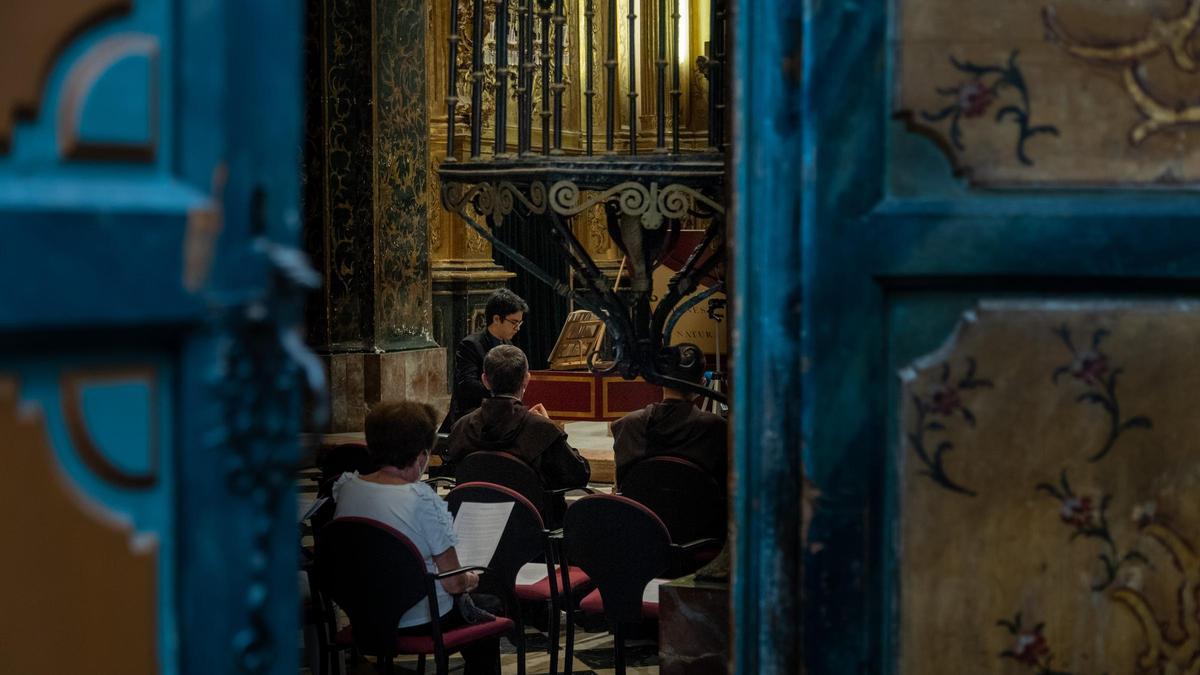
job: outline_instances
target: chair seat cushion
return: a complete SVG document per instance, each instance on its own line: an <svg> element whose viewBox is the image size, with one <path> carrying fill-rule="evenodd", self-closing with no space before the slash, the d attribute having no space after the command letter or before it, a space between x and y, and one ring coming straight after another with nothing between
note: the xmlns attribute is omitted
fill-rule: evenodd
<svg viewBox="0 0 1200 675"><path fill-rule="evenodd" d="M350 648L354 643L352 627L351 626L347 626L335 634L333 642L337 648Z"/></svg>
<svg viewBox="0 0 1200 675"><path fill-rule="evenodd" d="M497 617L494 621L478 624L463 626L443 632L443 643L447 650L455 650L478 639L510 632L514 629L515 624L511 619L504 617ZM434 654L434 644L431 636L397 636L397 652L401 654Z"/></svg>
<svg viewBox="0 0 1200 675"><path fill-rule="evenodd" d="M603 605L603 601L598 588L587 595L581 602L579 606L585 613L592 614L602 614L604 610ZM659 602L642 600L642 613L645 617L657 619L659 616Z"/></svg>
<svg viewBox="0 0 1200 675"><path fill-rule="evenodd" d="M545 601L551 598L549 577L544 577L537 582L530 584L516 584L515 593L518 599L524 601ZM568 576L572 592L590 583L590 577L580 568L571 565L568 569ZM555 581L561 582L561 575ZM561 574L556 567L556 574Z"/></svg>
<svg viewBox="0 0 1200 675"><path fill-rule="evenodd" d="M511 619L504 617L497 617L495 621L458 627L443 632L443 643L447 650L456 650L462 646L479 639L512 631L515 625ZM397 636L396 648L397 654L434 654L434 649L432 635ZM353 645L353 636L352 627L348 626L335 634L334 645L339 648L347 648Z"/></svg>

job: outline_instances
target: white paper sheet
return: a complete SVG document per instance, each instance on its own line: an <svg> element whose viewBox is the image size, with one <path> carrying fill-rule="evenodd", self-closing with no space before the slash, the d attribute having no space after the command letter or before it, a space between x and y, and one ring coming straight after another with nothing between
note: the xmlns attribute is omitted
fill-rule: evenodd
<svg viewBox="0 0 1200 675"><path fill-rule="evenodd" d="M480 503L466 502L461 505L454 523L454 528L458 541L456 550L460 564L464 566L487 566L495 553L513 508L513 502L495 503Z"/></svg>
<svg viewBox="0 0 1200 675"><path fill-rule="evenodd" d="M659 603L659 590L660 586L670 581L666 579L652 579L647 585L643 591L642 602Z"/></svg>
<svg viewBox="0 0 1200 675"><path fill-rule="evenodd" d="M527 563L521 567L517 574L516 581L516 585L533 585L547 578L547 568L545 563Z"/></svg>

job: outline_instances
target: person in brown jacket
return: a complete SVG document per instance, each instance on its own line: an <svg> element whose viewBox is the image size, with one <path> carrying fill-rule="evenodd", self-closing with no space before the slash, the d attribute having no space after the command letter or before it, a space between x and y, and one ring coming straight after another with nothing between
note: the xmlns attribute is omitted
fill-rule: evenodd
<svg viewBox="0 0 1200 675"><path fill-rule="evenodd" d="M663 400L626 415L612 424L617 485L631 466L644 457L665 455L683 458L696 464L710 474L723 491L727 484L727 421L721 416L698 409L693 402L694 394L663 387ZM679 354L664 374L673 378L699 384L703 382L706 367L704 353L695 344L685 343L675 347Z"/></svg>
<svg viewBox="0 0 1200 675"><path fill-rule="evenodd" d="M471 453L479 451L502 451L512 454L529 464L537 472L547 490L584 487L590 478L590 468L586 459L567 443L567 435L551 420L541 403L528 410L521 400L530 378L526 356L519 348L511 345L499 345L491 349L484 358L482 380L492 395L482 400L481 407L461 418L454 424L450 432L448 456L452 462L458 462ZM552 522L565 510L565 502L561 496L548 506Z"/></svg>

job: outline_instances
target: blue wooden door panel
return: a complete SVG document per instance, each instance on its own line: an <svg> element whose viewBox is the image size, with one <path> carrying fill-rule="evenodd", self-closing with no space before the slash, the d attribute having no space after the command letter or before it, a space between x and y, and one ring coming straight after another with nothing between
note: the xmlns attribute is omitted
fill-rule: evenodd
<svg viewBox="0 0 1200 675"><path fill-rule="evenodd" d="M32 465L59 472L67 499L56 502L62 523L129 525L129 541L116 540L114 549L145 565L140 547L154 541L149 595L154 605L149 642L155 673L296 673L297 562L293 474L300 409L298 363L307 358L293 330L299 319L298 287L312 283L311 273L291 248L299 238L302 6L284 3L140 1L96 3L110 9L96 21L71 27L44 73L36 109L18 120L9 138L0 139L0 389L0 429L11 423L31 443L19 449ZM92 616L87 592L63 610L75 617ZM14 504L40 498L11 493ZM52 658L45 663L52 671L65 663ZM29 578L33 588L53 580ZM94 672L109 672L101 658Z"/></svg>
<svg viewBox="0 0 1200 675"><path fill-rule="evenodd" d="M740 3L737 40L738 121L735 339L738 379L735 387L738 549L735 594L737 672L892 673L898 668L897 636L906 618L898 613L902 562L897 556L897 530L905 517L895 489L898 461L906 449L898 447L898 369L942 346L963 313L982 299L1159 298L1193 297L1200 288L1200 200L1189 191L980 189L953 175L952 168L933 144L891 119L893 3L750 1ZM811 521L798 521L802 502L812 502Z"/></svg>
<svg viewBox="0 0 1200 675"><path fill-rule="evenodd" d="M63 349L54 355L8 351L0 361L0 372L17 380L21 405L43 417L53 452L53 462L84 510L122 532L131 551L152 551L155 557L158 673L178 673L178 628L176 620L176 541L174 527L174 509L176 470L173 448L176 431L174 395L178 388L174 354L149 344L145 349ZM34 511L38 503L24 500L10 503L10 512Z"/></svg>

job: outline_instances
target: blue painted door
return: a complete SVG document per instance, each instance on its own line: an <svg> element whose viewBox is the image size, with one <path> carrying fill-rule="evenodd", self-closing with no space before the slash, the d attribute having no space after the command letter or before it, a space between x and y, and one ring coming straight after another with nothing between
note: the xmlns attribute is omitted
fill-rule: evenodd
<svg viewBox="0 0 1200 675"><path fill-rule="evenodd" d="M306 358L291 330L299 315L297 289L313 280L290 248L299 238L302 5L297 3L54 0L7 4L0 12L0 43L6 67L0 81L0 442L8 466L0 493L3 507L0 672L203 673L295 673L297 604L295 505L292 488L299 414L298 364Z"/></svg>
<svg viewBox="0 0 1200 675"><path fill-rule="evenodd" d="M1186 433L1166 434L1170 420L1143 401L1192 386L1165 364L1157 377L1135 374L1135 364L1191 363L1186 337L1173 344L1162 335L1189 332L1200 268L1199 200L1177 177L1197 155L1196 130L1137 94L1143 78L1158 75L1154 96L1163 96L1169 51L1151 72L1116 53L1084 46L1088 32L1058 30L1052 8L1020 14L1014 3L958 2L955 18L921 0L885 3L741 1L737 25L735 300L735 421L738 543L734 588L736 672L838 674L976 672L1166 672L1194 661L1192 629L1185 626L1179 653L1137 651L1142 632L1119 607L1136 592L1174 592L1172 569L1187 571L1188 559L1157 558L1152 566L1122 552L1130 541L1152 559L1156 550L1136 533L1166 539L1151 510L1193 542L1195 522L1179 513L1161 515L1175 474L1194 470L1194 448L1179 451L1171 471L1136 464L1140 442L1178 447ZM1151 24L1146 3L1128 3L1145 16L1093 17L1097 3L1075 3L1062 20L1124 36ZM944 104L898 113L914 87ZM899 56L936 48L943 51L913 74ZM1091 607L1070 620L1045 622L1072 602ZM1133 505L1134 485L1159 486L1156 499ZM966 629L950 618L975 611L988 619ZM982 24L961 18L994 10L1008 15ZM1074 458L1049 472L1044 458L1057 452ZM1129 135L1102 135L1113 119L1133 130ZM973 551L985 552L978 567L955 568ZM1140 320L1157 326L1154 341L1132 327ZM1143 614L1147 641L1160 629ZM962 345L987 345L985 353L964 352ZM961 33L936 32L957 21ZM1081 480L1096 492L1085 502ZM919 33L910 52L906 30ZM1175 615L1159 607L1162 624Z"/></svg>

